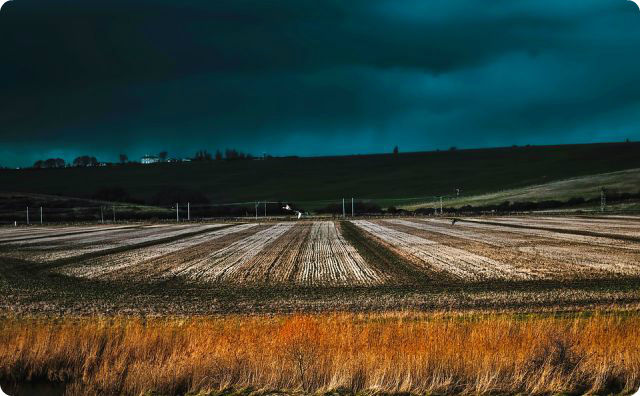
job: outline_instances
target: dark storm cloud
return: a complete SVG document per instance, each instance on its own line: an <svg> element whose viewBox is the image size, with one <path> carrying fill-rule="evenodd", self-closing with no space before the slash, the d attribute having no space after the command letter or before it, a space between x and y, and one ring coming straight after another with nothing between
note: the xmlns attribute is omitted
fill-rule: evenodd
<svg viewBox="0 0 640 396"><path fill-rule="evenodd" d="M583 142L640 138L640 76L640 13L633 3L620 0L543 1L539 0L286 1L134 0L12 0L0 12L0 164L28 164L50 154L71 156L86 151L113 160L120 150L135 155L164 149L185 156L196 149L234 146L246 151L305 155L385 151L397 143L404 150L519 144Z"/></svg>

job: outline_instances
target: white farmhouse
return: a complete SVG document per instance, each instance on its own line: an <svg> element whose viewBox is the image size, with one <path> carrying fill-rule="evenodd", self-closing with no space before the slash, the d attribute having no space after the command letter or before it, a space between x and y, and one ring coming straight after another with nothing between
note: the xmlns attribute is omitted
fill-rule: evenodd
<svg viewBox="0 0 640 396"><path fill-rule="evenodd" d="M152 155L146 155L141 158L141 163L144 164L151 164L160 162L160 160L158 156Z"/></svg>

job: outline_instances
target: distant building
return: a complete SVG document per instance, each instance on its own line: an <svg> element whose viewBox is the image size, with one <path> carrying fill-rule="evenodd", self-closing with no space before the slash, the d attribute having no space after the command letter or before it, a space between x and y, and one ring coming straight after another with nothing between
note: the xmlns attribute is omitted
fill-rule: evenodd
<svg viewBox="0 0 640 396"><path fill-rule="evenodd" d="M158 156L152 155L146 155L141 158L141 163L144 164L151 164L160 162L160 158Z"/></svg>

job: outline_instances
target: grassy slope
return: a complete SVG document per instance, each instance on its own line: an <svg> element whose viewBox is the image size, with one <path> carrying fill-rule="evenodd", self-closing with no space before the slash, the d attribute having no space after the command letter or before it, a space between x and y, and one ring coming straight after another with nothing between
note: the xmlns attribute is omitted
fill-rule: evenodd
<svg viewBox="0 0 640 396"><path fill-rule="evenodd" d="M125 212L139 216L149 213L171 217L174 211L164 208L145 205L67 197L33 193L6 193L0 192L0 223L8 221L11 223L15 220L20 221L24 220L25 212L27 206L31 208L31 222L39 222L39 207L44 206L44 219L64 220L66 215L71 220L81 219L89 214L98 217L100 207L106 207L106 218L109 219L111 214L110 209L115 206L120 214Z"/></svg>
<svg viewBox="0 0 640 396"><path fill-rule="evenodd" d="M149 199L168 186L202 191L214 203L262 200L286 200L306 203L307 208L326 204L312 201L337 200L343 197L370 198L403 198L453 194L457 187L462 188L466 196L541 184L568 178L623 170L640 167L640 142L603 144L524 147L402 154L396 157L385 155L303 158L283 158L264 161L248 161L170 164L41 170L0 170L0 191L15 191L85 197L104 187L122 186L135 198ZM388 201L388 204L396 204L407 201Z"/></svg>
<svg viewBox="0 0 640 396"><path fill-rule="evenodd" d="M581 197L587 199L600 197L600 188L604 187L609 191L619 193L637 193L640 189L640 169L631 169L623 171L606 173L572 178L536 185L513 189L503 190L495 192L470 196L463 196L459 198L446 200L446 205L450 207L459 207L467 205L476 206L499 204L506 201L517 202L553 200L566 201L573 197ZM421 207L431 207L434 203L426 203L422 204L411 204L403 207L411 210Z"/></svg>

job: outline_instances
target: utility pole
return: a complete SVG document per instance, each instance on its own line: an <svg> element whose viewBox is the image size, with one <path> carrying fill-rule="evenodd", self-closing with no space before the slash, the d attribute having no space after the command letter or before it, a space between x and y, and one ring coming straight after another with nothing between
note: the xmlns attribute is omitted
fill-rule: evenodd
<svg viewBox="0 0 640 396"><path fill-rule="evenodd" d="M40 210L40 223L42 226L43 222L43 209L41 205Z"/></svg>
<svg viewBox="0 0 640 396"><path fill-rule="evenodd" d="M103 207L101 204L100 209L101 219L101 223L104 224L104 216L103 211Z"/></svg>
<svg viewBox="0 0 640 396"><path fill-rule="evenodd" d="M113 217L113 221L115 224L116 220L115 207L115 205L112 206Z"/></svg>
<svg viewBox="0 0 640 396"><path fill-rule="evenodd" d="M30 224L29 219L29 209L28 205L26 209L26 213L27 225L29 225Z"/></svg>
<svg viewBox="0 0 640 396"><path fill-rule="evenodd" d="M179 203L176 203L176 222L179 222Z"/></svg>
<svg viewBox="0 0 640 396"><path fill-rule="evenodd" d="M347 217L346 216L345 211L345 200L343 197L342 202L343 214L343 218Z"/></svg>
<svg viewBox="0 0 640 396"><path fill-rule="evenodd" d="M351 205L352 213L352 217L354 217L354 199L352 196Z"/></svg>
<svg viewBox="0 0 640 396"><path fill-rule="evenodd" d="M267 215L267 203L265 200L264 205L264 216L266 219Z"/></svg>
<svg viewBox="0 0 640 396"><path fill-rule="evenodd" d="M601 212L603 212L605 211L606 203L606 191L604 187L602 187L601 190Z"/></svg>
<svg viewBox="0 0 640 396"><path fill-rule="evenodd" d="M188 217L188 221L190 221L190 202L188 202L187 205L187 211Z"/></svg>
<svg viewBox="0 0 640 396"><path fill-rule="evenodd" d="M257 221L258 217L258 210L259 202L256 202L255 205L255 218Z"/></svg>
<svg viewBox="0 0 640 396"><path fill-rule="evenodd" d="M443 212L443 198L444 197L440 196L440 213L442 216Z"/></svg>

